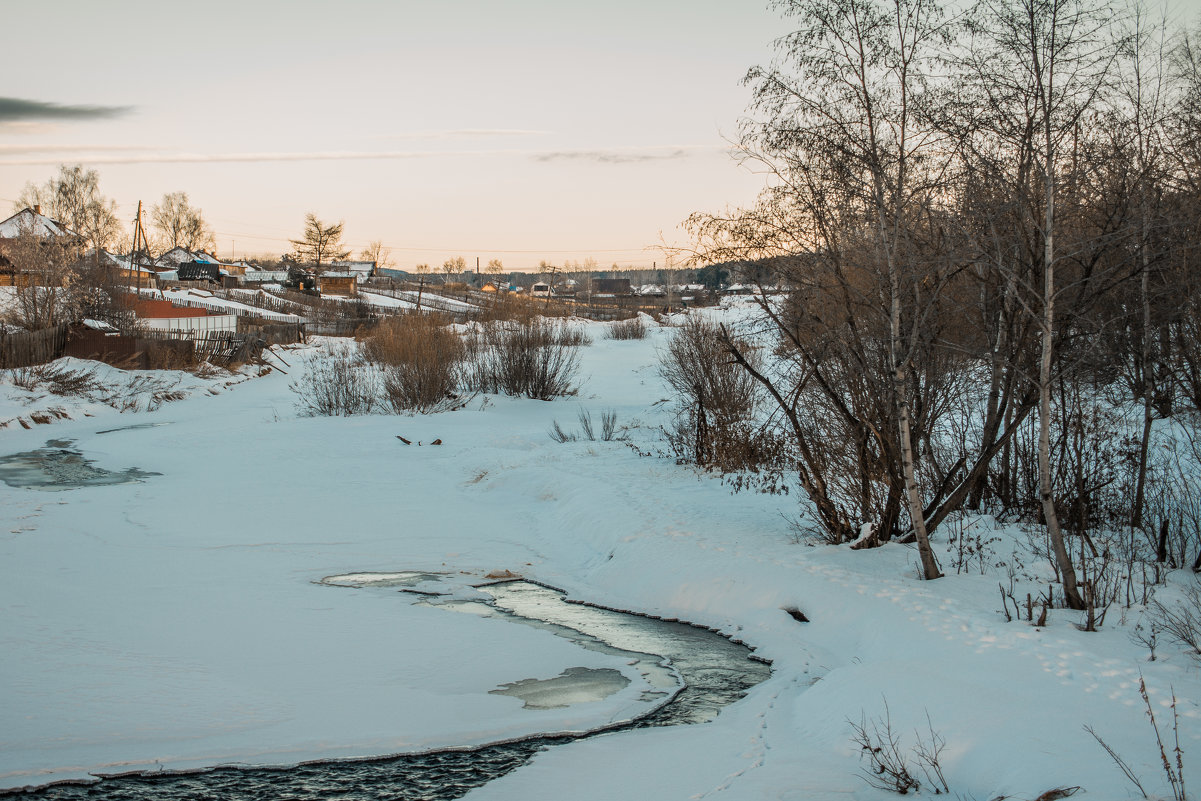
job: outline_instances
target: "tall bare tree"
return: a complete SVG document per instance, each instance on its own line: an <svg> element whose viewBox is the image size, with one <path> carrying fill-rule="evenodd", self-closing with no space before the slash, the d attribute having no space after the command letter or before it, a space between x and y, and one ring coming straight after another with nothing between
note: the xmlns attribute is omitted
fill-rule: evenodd
<svg viewBox="0 0 1201 801"><path fill-rule="evenodd" d="M1022 175L1015 183L1016 194L1038 244L1030 250L1039 285L1037 320L1040 344L1038 368L1038 463L1040 502L1068 606L1082 610L1085 606L1056 509L1050 459L1051 401L1057 334L1057 304L1064 290L1056 283L1061 254L1055 243L1061 228L1056 206L1064 192L1060 175L1072 158L1084 115L1097 112L1121 44L1112 37L1113 8L1106 2L1090 0L985 0L969 15L980 45L974 64L984 105L979 116L1013 156L1011 162Z"/></svg>
<svg viewBox="0 0 1201 801"><path fill-rule="evenodd" d="M298 240L290 240L294 246L294 256L299 262L315 264L315 269L320 272L324 263L345 258L350 251L345 249L341 241L344 227L344 222L328 225L319 220L313 212L306 215L303 236Z"/></svg>
<svg viewBox="0 0 1201 801"><path fill-rule="evenodd" d="M444 282L449 283L453 276L460 275L466 270L466 261L460 255L444 261L441 270L444 277Z"/></svg>
<svg viewBox="0 0 1201 801"><path fill-rule="evenodd" d="M43 212L82 236L99 257L98 250L107 247L120 235L121 226L116 215L116 202L100 194L98 172L86 169L80 164L69 166L64 164L59 167L59 173L42 184L27 183L14 205L17 210L27 207L40 206Z"/></svg>
<svg viewBox="0 0 1201 801"><path fill-rule="evenodd" d="M384 245L382 241L376 240L369 243L368 246L361 251L360 257L365 260L375 262L376 268L380 270L390 268L396 265L392 257L392 251Z"/></svg>
<svg viewBox="0 0 1201 801"><path fill-rule="evenodd" d="M778 315L766 298L762 304L799 360L795 380L818 386L859 456L860 517L871 515L872 475L883 469L889 496L873 522L877 537L888 539L902 508L907 511L927 579L941 576L929 542L917 464L915 405L929 411L935 405L919 402L926 382L934 313L942 288L952 273L949 262L931 249L932 221L938 216L954 151L940 131L929 124L936 58L945 48L950 31L935 0L787 0L777 4L798 28L779 42L780 60L769 67L752 69L746 80L755 89L752 110L760 116L743 127L743 145L751 157L767 165L776 180L753 210L723 220L704 215L691 219L692 227L702 240L702 258L711 263L781 255L786 280L797 289L791 311ZM850 528L849 513L839 510L822 477L827 471L809 425L801 421L797 391L767 387L792 424L794 441L808 467L800 478L829 531ZM829 348L840 346L847 361L834 368Z"/></svg>
<svg viewBox="0 0 1201 801"><path fill-rule="evenodd" d="M169 250L178 246L191 250L210 248L214 245L214 234L204 220L201 210L191 204L186 193L181 191L165 194L160 202L152 207L151 216L153 224L160 236L160 244L163 250Z"/></svg>
<svg viewBox="0 0 1201 801"><path fill-rule="evenodd" d="M17 324L30 330L37 330L54 326L73 318L70 290L74 267L81 256L77 241L71 238L42 235L31 229L23 229L16 238L6 243L4 253L17 272L15 315Z"/></svg>

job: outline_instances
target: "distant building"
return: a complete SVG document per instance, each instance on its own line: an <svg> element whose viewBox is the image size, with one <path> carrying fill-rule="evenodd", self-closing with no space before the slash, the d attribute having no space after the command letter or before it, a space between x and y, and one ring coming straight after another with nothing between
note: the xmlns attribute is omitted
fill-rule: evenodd
<svg viewBox="0 0 1201 801"><path fill-rule="evenodd" d="M358 275L353 272L326 272L318 275L316 279L317 283L317 290L324 295L330 295L353 296L357 294L357 285Z"/></svg>
<svg viewBox="0 0 1201 801"><path fill-rule="evenodd" d="M361 280L372 277L377 273L377 262L371 261L336 260L329 263L330 269L341 272L346 272L353 273Z"/></svg>
<svg viewBox="0 0 1201 801"><path fill-rule="evenodd" d="M632 295L633 291L630 279L626 278L594 278L591 282L591 292L595 294L614 295Z"/></svg>
<svg viewBox="0 0 1201 801"><path fill-rule="evenodd" d="M194 260L179 265L175 272L179 281L209 281L215 283L221 283L221 268L216 264L211 262Z"/></svg>
<svg viewBox="0 0 1201 801"><path fill-rule="evenodd" d="M0 286L12 286L21 282L16 269L7 252L13 243L24 234L31 234L42 239L66 240L73 245L82 245L84 238L61 223L41 214L41 206L35 206L22 210L0 222Z"/></svg>
<svg viewBox="0 0 1201 801"><path fill-rule="evenodd" d="M68 228L62 223L41 214L41 206L26 208L0 222L0 241L19 238L23 233L31 233L37 237L68 238L83 242L82 236Z"/></svg>
<svg viewBox="0 0 1201 801"><path fill-rule="evenodd" d="M155 268L161 270L176 270L181 264L196 261L196 254L180 246L176 246L159 256L154 263Z"/></svg>

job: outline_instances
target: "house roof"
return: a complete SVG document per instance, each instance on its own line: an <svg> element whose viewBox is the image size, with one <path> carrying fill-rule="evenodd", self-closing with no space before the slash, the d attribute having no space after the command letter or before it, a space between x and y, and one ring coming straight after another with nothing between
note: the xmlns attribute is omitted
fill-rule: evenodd
<svg viewBox="0 0 1201 801"><path fill-rule="evenodd" d="M374 261L335 260L331 262L329 266L343 268L351 272L360 273L365 272L369 273L373 272L378 264Z"/></svg>
<svg viewBox="0 0 1201 801"><path fill-rule="evenodd" d="M68 237L78 237L80 236L60 222L54 220L27 207L8 218L0 223L0 238L6 239L17 238L23 233L28 231L37 236Z"/></svg>
<svg viewBox="0 0 1201 801"><path fill-rule="evenodd" d="M133 262L129 256L110 253L110 252L101 248L100 255L102 262L120 269L135 272L147 273L151 275L155 274L154 270L148 268L141 264ZM90 252L84 256L85 260L92 258L94 252Z"/></svg>
<svg viewBox="0 0 1201 801"><path fill-rule="evenodd" d="M108 322L89 319L86 318L81 321L84 326L90 329L100 331L106 333L119 333L117 329Z"/></svg>
<svg viewBox="0 0 1201 801"><path fill-rule="evenodd" d="M159 266L177 266L180 264L195 260L195 254L181 246L177 246L160 255L154 263Z"/></svg>

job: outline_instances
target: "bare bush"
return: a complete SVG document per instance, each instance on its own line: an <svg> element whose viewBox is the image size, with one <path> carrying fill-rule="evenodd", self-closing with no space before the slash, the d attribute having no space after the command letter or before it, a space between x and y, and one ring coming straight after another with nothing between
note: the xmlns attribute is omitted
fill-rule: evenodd
<svg viewBox="0 0 1201 801"><path fill-rule="evenodd" d="M1157 598L1150 602L1149 611L1154 629L1167 634L1174 640L1187 647L1193 659L1201 662L1201 590L1195 585L1191 585L1184 590L1184 598L1171 605L1162 602Z"/></svg>
<svg viewBox="0 0 1201 801"><path fill-rule="evenodd" d="M674 335L660 355L659 373L677 395L678 412L674 426L667 433L668 440L679 459L726 472L757 469L773 462L779 451L772 437L755 424L753 419L759 395L758 386L751 374L735 363L723 341L721 329L715 324L690 316ZM755 352L746 347L748 358L757 361Z"/></svg>
<svg viewBox="0 0 1201 801"><path fill-rule="evenodd" d="M1143 677L1140 675L1139 692L1154 734L1160 764L1172 793L1173 801L1188 801L1189 797L1186 788L1183 760L1183 751L1180 745L1178 703L1173 689L1170 708L1172 713L1172 749L1166 747ZM1136 787L1145 799L1150 797L1130 765L1087 724L1084 728L1106 752L1132 784Z"/></svg>
<svg viewBox="0 0 1201 801"><path fill-rule="evenodd" d="M592 338L582 329L578 327L565 324L562 324L556 327L556 337L558 344L570 347L578 347L592 345Z"/></svg>
<svg viewBox="0 0 1201 801"><path fill-rule="evenodd" d="M553 421L552 428L549 434L552 439L560 444L577 441L578 435L573 432L568 432L563 430L557 420Z"/></svg>
<svg viewBox="0 0 1201 801"><path fill-rule="evenodd" d="M363 345L364 354L370 361L382 365L382 382L383 398L395 412L416 411L425 413L450 409L459 404L459 367L464 355L464 347L460 336L432 316L416 314L387 319L374 329Z"/></svg>
<svg viewBox="0 0 1201 801"><path fill-rule="evenodd" d="M11 372L11 380L15 385L32 392L42 387L52 395L65 396L86 396L90 392L101 387L93 369L74 369L52 363L16 369Z"/></svg>
<svg viewBox="0 0 1201 801"><path fill-rule="evenodd" d="M660 373L670 386L689 403L702 406L710 416L722 421L744 420L752 415L758 395L757 386L753 378L736 364L721 341L721 332L718 325L690 315L670 341L665 351L660 356Z"/></svg>
<svg viewBox="0 0 1201 801"><path fill-rule="evenodd" d="M606 337L615 340L641 340L647 336L648 330L643 317L640 315L628 320L614 322L607 328Z"/></svg>
<svg viewBox="0 0 1201 801"><path fill-rule="evenodd" d="M928 734L915 733L917 744L907 753L902 744L902 736L892 729L890 711L885 701L883 717L868 720L863 714L859 723L851 722L853 733L852 741L861 748L862 755L869 764L864 770L864 779L873 787L903 795L921 790L922 780L918 778L919 771L936 795L950 792L940 761L940 756L947 743L934 729L927 714Z"/></svg>
<svg viewBox="0 0 1201 801"><path fill-rule="evenodd" d="M297 395L297 406L301 416L346 416L370 413L378 407L379 379L377 369L361 359L355 349L342 345L324 347L321 352L312 357L307 371L289 386Z"/></svg>
<svg viewBox="0 0 1201 801"><path fill-rule="evenodd" d="M604 410L601 414L601 439L604 441L610 441L614 439L617 421L617 415L615 410Z"/></svg>
<svg viewBox="0 0 1201 801"><path fill-rule="evenodd" d="M467 344L466 386L472 390L545 400L576 393L575 380L580 360L571 342L573 338L564 334L562 327L540 318L532 318L524 321L487 323L483 325Z"/></svg>
<svg viewBox="0 0 1201 801"><path fill-rule="evenodd" d="M554 441L561 443L574 442L582 438L592 442L598 440L597 433L590 411L580 408L577 417L582 433L564 431L556 419L549 434ZM601 411L601 425L599 435L601 441L611 441L616 438L617 422L617 416L616 411L610 409Z"/></svg>

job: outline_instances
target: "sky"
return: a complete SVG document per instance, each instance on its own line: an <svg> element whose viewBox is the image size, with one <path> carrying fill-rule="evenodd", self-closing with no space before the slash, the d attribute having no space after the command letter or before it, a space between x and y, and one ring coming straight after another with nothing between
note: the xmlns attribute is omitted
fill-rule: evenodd
<svg viewBox="0 0 1201 801"><path fill-rule="evenodd" d="M411 2L213 2L190 4L128 1L23 3L6 7L6 58L20 77L0 100L0 209L10 208L26 183L47 180L61 163L81 163L99 172L101 192L117 201L122 222L132 221L139 199L149 206L168 192L185 191L213 227L221 256L287 252L310 211L326 222L345 221L345 243L357 251L373 240L383 240L401 269L463 255L471 266L498 257L510 270L593 258L603 266L663 266L659 244L687 239L680 223L692 212L750 203L765 179L737 163L728 150L750 95L740 80L750 66L768 60L772 41L787 31L787 23L763 1L621 0L588 4L550 0Z"/></svg>
<svg viewBox="0 0 1201 801"><path fill-rule="evenodd" d="M690 213L751 204L767 178L736 161L729 149L750 96L741 80L749 67L770 61L772 42L790 26L765 0L608 0L602 3L538 0L275 2L218 0L202 3L61 0L54 3L4 3L5 60L16 77L0 95L0 211L11 207L27 182L45 182L62 162L97 169L102 193L118 201L121 221L131 223L140 200L148 207L170 192L185 191L215 230L217 252L224 257L287 253L310 211L325 223L345 222L345 244L357 253L371 241L383 241L402 270L462 255L470 266L497 258L510 270L594 259L602 267L664 265L663 243L686 244L682 222ZM1197 19L1201 0L1166 0L1170 15Z"/></svg>

